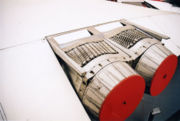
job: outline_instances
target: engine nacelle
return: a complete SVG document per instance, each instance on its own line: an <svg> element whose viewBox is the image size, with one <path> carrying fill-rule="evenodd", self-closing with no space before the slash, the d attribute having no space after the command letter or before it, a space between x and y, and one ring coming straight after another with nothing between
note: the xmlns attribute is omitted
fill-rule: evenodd
<svg viewBox="0 0 180 121"><path fill-rule="evenodd" d="M150 94L153 96L157 95L163 91L171 79L176 69L177 63L177 57L160 43L161 39L167 39L168 37L149 30L145 28L135 25L124 20L118 20L119 24L124 25L121 27L115 27L117 28L102 33L95 28L101 25L98 25L87 27L80 29L48 36L47 38L55 53L59 56L62 61L62 65L67 75L71 81L76 91L85 107L101 120L125 120L136 108L144 94L145 87L146 85L146 93ZM78 39L73 37L78 35ZM64 42L62 41L66 38Z"/></svg>

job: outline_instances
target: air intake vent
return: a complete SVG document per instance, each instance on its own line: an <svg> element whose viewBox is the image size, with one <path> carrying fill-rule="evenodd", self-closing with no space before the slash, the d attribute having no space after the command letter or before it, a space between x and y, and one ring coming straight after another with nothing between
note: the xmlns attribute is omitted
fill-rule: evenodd
<svg viewBox="0 0 180 121"><path fill-rule="evenodd" d="M72 50L66 51L66 54L70 57L77 63L82 67L86 65L89 62L95 58L102 55L107 54L117 54L118 52L109 45L109 44L102 40L102 41L95 42L91 42L85 43L76 47L71 49Z"/></svg>
<svg viewBox="0 0 180 121"><path fill-rule="evenodd" d="M110 39L123 46L126 48L130 48L134 45L140 40L146 38L150 38L150 37L140 31L133 29L128 29L130 30L126 30L120 33L119 33L112 37Z"/></svg>

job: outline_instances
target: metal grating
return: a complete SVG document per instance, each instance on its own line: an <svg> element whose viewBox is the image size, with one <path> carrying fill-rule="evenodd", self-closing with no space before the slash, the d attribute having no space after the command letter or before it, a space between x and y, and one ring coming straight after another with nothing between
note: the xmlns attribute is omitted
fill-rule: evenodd
<svg viewBox="0 0 180 121"><path fill-rule="evenodd" d="M140 40L145 38L149 38L149 36L138 30L134 29L128 29L130 30L126 30L120 33L119 33L112 37L110 39L123 46L126 48L130 48L134 45Z"/></svg>
<svg viewBox="0 0 180 121"><path fill-rule="evenodd" d="M100 41L96 42L91 42L85 43L76 47L71 49L71 50L65 52L66 54L82 67L84 66L92 60L97 57L102 56L100 55L111 54L117 54L118 52L114 49L107 43L104 41Z"/></svg>

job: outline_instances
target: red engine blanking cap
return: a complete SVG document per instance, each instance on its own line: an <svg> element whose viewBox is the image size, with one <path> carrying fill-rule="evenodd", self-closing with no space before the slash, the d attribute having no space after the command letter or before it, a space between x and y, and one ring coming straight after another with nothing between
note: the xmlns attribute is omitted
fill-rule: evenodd
<svg viewBox="0 0 180 121"><path fill-rule="evenodd" d="M176 55L172 54L173 55L170 55L164 59L164 60L160 65L156 71L151 81L150 92L151 96L156 96L162 92L166 87L172 78L175 72L177 66L178 60Z"/></svg>
<svg viewBox="0 0 180 121"><path fill-rule="evenodd" d="M144 94L145 86L145 82L143 78L141 76L137 75L133 75L123 80L117 85L112 89L105 99L101 107L99 117L100 121L123 121L131 115L136 108L140 102Z"/></svg>

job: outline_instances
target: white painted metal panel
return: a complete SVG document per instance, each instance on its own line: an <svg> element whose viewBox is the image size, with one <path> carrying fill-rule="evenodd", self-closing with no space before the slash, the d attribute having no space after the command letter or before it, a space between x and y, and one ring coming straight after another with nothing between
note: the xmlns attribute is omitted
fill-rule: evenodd
<svg viewBox="0 0 180 121"><path fill-rule="evenodd" d="M42 38L47 35L65 31L83 27L96 24L119 19L124 18L135 18L145 16L161 14L164 14L164 12L159 11L146 8L129 5L125 5L120 3L98 0L37 0L1 0L0 9L0 38L1 36L0 43L0 48L4 48L15 45L37 40Z"/></svg>
<svg viewBox="0 0 180 121"><path fill-rule="evenodd" d="M54 54L46 41L36 41L28 44L23 45L16 47L7 49L0 51L0 101L3 107L6 116L8 120L12 120L47 121L86 121L90 120L81 104L70 83L65 74L54 55Z"/></svg>

